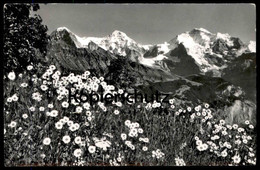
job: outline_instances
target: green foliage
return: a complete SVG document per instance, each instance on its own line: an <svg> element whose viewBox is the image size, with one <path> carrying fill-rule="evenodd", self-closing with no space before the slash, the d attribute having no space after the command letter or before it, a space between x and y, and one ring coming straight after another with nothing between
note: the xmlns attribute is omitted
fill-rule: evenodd
<svg viewBox="0 0 260 170"><path fill-rule="evenodd" d="M120 57L111 61L111 63L108 68L109 68L109 72L108 73L105 77L109 80L111 84L119 85L123 88L130 87L136 82L137 75L138 77L137 73L131 70L135 66L131 65L134 62L131 62L129 58L124 57L120 56Z"/></svg>
<svg viewBox="0 0 260 170"><path fill-rule="evenodd" d="M126 166L171 166L178 165L199 166L255 165L256 131L251 121L241 122L241 125L229 124L224 117L227 113L222 113L212 108L207 104L196 105L191 104L182 106L172 99L158 106L151 103L137 102L131 105L125 104L121 106L103 103L105 107L95 104L87 109L85 101L77 104L73 102L68 103L68 108L61 103L68 101L66 94L63 99L58 97L67 89L84 88L91 88L95 80L100 80L100 77L86 76L75 74L73 79L78 76L77 82L66 83L68 75L54 69L50 70L41 69L37 67L25 72L14 80L4 83L4 158L5 166L77 166L81 165L88 166L119 165ZM89 146L96 146L96 137L110 143L106 151L100 147L96 147L96 152L89 152ZM64 143L63 138L66 134L72 138L70 142ZM80 149L82 152L80 157L74 156L75 149ZM55 123L63 121L62 129L57 128ZM83 142L79 144L75 142L76 137L80 137ZM71 129L76 123L80 126L76 131ZM45 138L50 138L50 144L43 144ZM40 76L29 74L36 69ZM50 116L54 110L58 112L56 116ZM158 151L164 153L163 157L158 157ZM43 90L42 85L48 86L47 90ZM75 112L78 107L83 109L79 112ZM235 156L239 157L239 161L234 161ZM133 150L127 142L135 147ZM114 114L116 109L119 114ZM126 138L121 138L124 133ZM135 133L132 129L138 129ZM71 126L68 120L72 121ZM147 147L146 151L142 147ZM65 117L69 118L66 122Z"/></svg>
<svg viewBox="0 0 260 170"><path fill-rule="evenodd" d="M72 46L75 45L71 38L70 37L69 33L67 32L65 32L65 34L63 38L66 43Z"/></svg>
<svg viewBox="0 0 260 170"><path fill-rule="evenodd" d="M42 25L42 18L38 15L31 16L31 10L36 11L40 8L38 4L5 4L4 9L4 49L3 47L4 55L4 73L7 73L13 70L14 71L22 72L28 64L35 63L40 60L43 60L43 56L45 56L46 52L46 47L48 43L47 26Z"/></svg>

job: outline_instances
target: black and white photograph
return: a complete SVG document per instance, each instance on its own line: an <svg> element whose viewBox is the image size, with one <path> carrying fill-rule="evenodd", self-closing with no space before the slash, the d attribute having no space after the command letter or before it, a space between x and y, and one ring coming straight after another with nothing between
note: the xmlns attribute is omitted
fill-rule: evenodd
<svg viewBox="0 0 260 170"><path fill-rule="evenodd" d="M52 167L135 166L256 166L257 134L257 111L256 32L256 5L249 3L218 4L158 3L154 4L142 3L123 3L119 4L109 3L100 4L92 3L33 3L3 3L3 70L3 154L5 167Z"/></svg>

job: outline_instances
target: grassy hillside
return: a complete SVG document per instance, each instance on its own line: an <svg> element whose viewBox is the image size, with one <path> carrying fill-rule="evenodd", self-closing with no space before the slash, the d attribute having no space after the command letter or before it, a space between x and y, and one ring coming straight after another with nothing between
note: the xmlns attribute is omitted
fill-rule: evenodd
<svg viewBox="0 0 260 170"><path fill-rule="evenodd" d="M206 103L198 105L179 105L176 99L172 99L167 103L147 103L123 104L119 102L110 104L96 103L91 107L88 102L77 102L73 100L68 104L68 90L85 89L89 92L102 88L108 92L122 93L122 90L116 88L112 85L108 85L102 77L96 77L86 71L82 74L63 73L53 65L46 68L30 68L22 74L11 73L4 80L4 158L5 166L63 165L146 165L242 165L255 164L256 159L255 155L256 147L255 139L256 133L254 128L250 121L244 122L240 125L232 124L228 125L219 114Z"/></svg>

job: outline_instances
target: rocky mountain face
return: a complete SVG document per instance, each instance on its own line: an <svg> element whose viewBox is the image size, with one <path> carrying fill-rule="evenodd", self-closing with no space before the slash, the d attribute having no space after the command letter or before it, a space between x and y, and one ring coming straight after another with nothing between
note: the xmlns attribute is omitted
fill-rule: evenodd
<svg viewBox="0 0 260 170"><path fill-rule="evenodd" d="M120 50L114 48L114 53L111 52L111 50L104 48L98 44L92 41L89 41L88 44L79 44L78 37L67 29L62 29L58 29L51 34L51 40L48 47L48 53L47 58L50 62L54 62L61 69L67 71L75 71L82 72L86 70L92 71L97 75L109 77L107 81L121 80L117 78L121 77L127 79L136 79L131 81L130 80L130 85L135 84L144 84L147 80L152 81L165 81L173 79L174 75L170 74L164 70L151 68L144 65L139 62L140 61L132 58L139 56L134 54L139 52L134 49L136 44L132 47L128 47ZM118 48L122 48L122 44L116 43ZM119 55L118 51L124 51L123 55ZM105 38L110 37L111 39L111 34ZM129 43L133 45L133 42ZM116 83L119 81L113 81Z"/></svg>
<svg viewBox="0 0 260 170"><path fill-rule="evenodd" d="M221 76L222 70L228 66L228 63L232 62L236 58L244 53L248 53L255 50L253 48L252 41L250 46L245 44L238 38L232 37L229 35L220 33L214 34L204 29L200 28L201 29L194 29L189 32L182 33L166 43L152 46L144 56L150 57L160 55L166 56L161 60L164 61L171 60L177 65L170 70L178 69L178 66L183 64L190 64L190 61L198 67L200 72L205 74L215 72L214 76L219 77ZM188 75L189 73L182 72L178 72L178 74ZM191 60L187 63L187 54ZM176 54L176 51L181 51L181 52Z"/></svg>
<svg viewBox="0 0 260 170"><path fill-rule="evenodd" d="M149 45L143 45L136 42L124 33L116 30L111 34L102 38L90 37L79 37L67 28L61 27L54 31L51 35L51 40L48 47L48 53L47 57L50 62L54 62L61 69L65 71L76 71L81 72L86 70L90 70L97 75L104 76L107 81L111 83L126 89L132 88L136 88L143 92L152 94L155 90L170 94L180 105L191 104L198 104L202 102L210 103L217 111L227 114L227 121L240 121L247 118L253 119L256 111L256 75L255 42L251 42L247 44L243 43L239 38L231 37L230 35L220 33L214 34L202 28L183 33L163 44Z"/></svg>
<svg viewBox="0 0 260 170"><path fill-rule="evenodd" d="M235 59L230 63L227 65L229 66L224 69L223 70L223 74L222 78L232 83L237 86L239 86L245 91L247 95L250 100L256 103L256 53L245 53L247 54L243 54Z"/></svg>
<svg viewBox="0 0 260 170"><path fill-rule="evenodd" d="M57 63L57 64L62 70L77 71L82 71L87 69L97 72L101 74L105 72L110 64L111 60L117 57L113 54L92 43L88 44L88 48L78 48L75 34L72 34L65 29L63 30L56 31L51 34L51 40L48 47L48 55L47 59L51 62Z"/></svg>

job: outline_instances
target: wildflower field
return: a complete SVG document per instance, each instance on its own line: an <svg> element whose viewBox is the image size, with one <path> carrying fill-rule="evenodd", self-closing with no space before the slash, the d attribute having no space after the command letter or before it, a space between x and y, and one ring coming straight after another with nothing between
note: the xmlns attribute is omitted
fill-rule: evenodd
<svg viewBox="0 0 260 170"><path fill-rule="evenodd" d="M19 73L11 72L4 79L4 158L5 166L127 166L131 165L140 166L188 166L201 165L205 166L226 165L256 165L256 130L250 121L243 122L239 125L226 123L223 117L217 114L215 109L205 102L198 105L178 105L173 97L168 103L152 102L154 103L139 102L129 103L113 102L109 104L101 102L97 102L92 105L88 102L77 101L73 98L69 99L69 91L73 92L84 89L87 93L96 92L103 88L104 93L121 94L126 91L107 83L103 77L97 77L87 70L83 73L62 73L54 64L47 67L36 67L29 64L26 71Z"/></svg>

